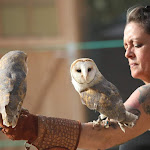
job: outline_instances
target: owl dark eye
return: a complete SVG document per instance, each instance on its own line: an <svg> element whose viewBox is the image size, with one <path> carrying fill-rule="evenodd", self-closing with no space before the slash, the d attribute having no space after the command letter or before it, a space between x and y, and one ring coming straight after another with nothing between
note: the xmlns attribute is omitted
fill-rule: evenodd
<svg viewBox="0 0 150 150"><path fill-rule="evenodd" d="M81 73L81 69L79 69L75 70L79 73Z"/></svg>
<svg viewBox="0 0 150 150"><path fill-rule="evenodd" d="M88 68L88 72L89 72L93 69L90 68Z"/></svg>

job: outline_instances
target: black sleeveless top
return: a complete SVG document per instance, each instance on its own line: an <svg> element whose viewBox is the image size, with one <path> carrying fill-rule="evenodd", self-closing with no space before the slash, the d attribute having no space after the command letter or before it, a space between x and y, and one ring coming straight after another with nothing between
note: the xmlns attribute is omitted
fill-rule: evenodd
<svg viewBox="0 0 150 150"><path fill-rule="evenodd" d="M148 131L139 136L123 144L119 146L119 150L150 150L150 131Z"/></svg>

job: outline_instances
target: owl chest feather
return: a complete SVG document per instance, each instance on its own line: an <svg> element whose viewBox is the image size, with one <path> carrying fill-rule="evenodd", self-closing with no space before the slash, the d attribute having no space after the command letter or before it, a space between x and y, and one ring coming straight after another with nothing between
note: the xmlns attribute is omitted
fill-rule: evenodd
<svg viewBox="0 0 150 150"><path fill-rule="evenodd" d="M94 110L98 110L102 107L109 107L107 106L111 104L109 102L108 100L108 96L106 94L98 92L98 91L91 89L86 90L88 91L83 92L80 94L83 105L84 104L90 109Z"/></svg>
<svg viewBox="0 0 150 150"><path fill-rule="evenodd" d="M114 110L115 106L116 108L116 103L120 97L118 91L112 87L112 85L108 82L102 82L98 84L93 86L94 87L89 88L86 90L80 93L80 96L83 104L85 104L89 109L96 110L100 112L104 112L102 113L108 112Z"/></svg>

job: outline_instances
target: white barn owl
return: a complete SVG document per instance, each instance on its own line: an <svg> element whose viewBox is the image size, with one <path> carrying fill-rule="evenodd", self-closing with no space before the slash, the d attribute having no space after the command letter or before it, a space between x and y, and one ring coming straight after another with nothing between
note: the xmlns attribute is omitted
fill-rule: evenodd
<svg viewBox="0 0 150 150"><path fill-rule="evenodd" d="M89 109L98 111L100 114L100 119L97 120L97 124L101 120L107 117L107 118L116 120L120 126L120 127L125 133L124 125L128 126L129 127L133 127L135 123L135 122L138 118L139 117L127 111L126 110L121 97L117 88L110 82L105 79L98 69L95 63L92 59L86 58L82 58L75 60L72 64L70 70L72 81L72 85L73 83L74 87L79 94L81 98L82 103L88 107Z"/></svg>
<svg viewBox="0 0 150 150"><path fill-rule="evenodd" d="M19 117L23 102L24 98L25 98L27 86L26 84L27 66L26 62L27 58L27 56L24 52L20 51L11 51L7 53L0 59L0 113L2 114L3 124L8 127L12 126L14 128L16 125Z"/></svg>

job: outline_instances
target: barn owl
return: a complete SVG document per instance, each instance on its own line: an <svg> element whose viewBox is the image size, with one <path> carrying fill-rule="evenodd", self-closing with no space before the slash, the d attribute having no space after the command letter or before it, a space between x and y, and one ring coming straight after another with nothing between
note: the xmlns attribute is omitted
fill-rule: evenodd
<svg viewBox="0 0 150 150"><path fill-rule="evenodd" d="M19 117L23 102L24 99L26 94L27 85L26 85L27 65L26 60L27 62L27 56L24 52L15 50L17 51L11 51L5 54L0 60L0 112L2 116L3 122L4 125L8 127L12 126L13 129L16 125Z"/></svg>
<svg viewBox="0 0 150 150"><path fill-rule="evenodd" d="M135 122L138 118L139 117L131 113L126 110L121 97L117 88L110 82L105 79L105 78L98 69L95 63L92 59L86 58L81 58L76 60L71 64L70 71L72 82L73 85L75 89L79 94L81 98L82 103L88 107L89 109L97 111L100 113L99 119L95 122L93 123L98 123L105 118L116 120L118 123L123 132L125 132L125 126L132 127L134 126Z"/></svg>

